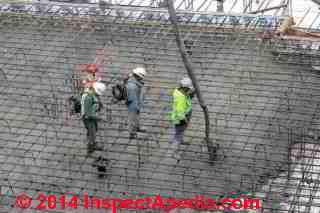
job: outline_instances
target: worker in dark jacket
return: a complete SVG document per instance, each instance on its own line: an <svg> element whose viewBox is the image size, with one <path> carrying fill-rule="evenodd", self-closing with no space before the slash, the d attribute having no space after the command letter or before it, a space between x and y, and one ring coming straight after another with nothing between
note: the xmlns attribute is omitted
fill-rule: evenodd
<svg viewBox="0 0 320 213"><path fill-rule="evenodd" d="M142 106L142 91L144 83L143 81L146 75L146 71L143 67L138 67L133 70L127 82L127 95L128 117L128 123L130 136L130 140L136 137L137 131L144 132L145 130L140 129L139 121L139 117Z"/></svg>
<svg viewBox="0 0 320 213"><path fill-rule="evenodd" d="M102 105L99 96L101 96L107 87L102 83L98 82L94 82L92 86L93 87L86 87L81 99L81 117L83 121L84 125L87 130L88 150L88 154L91 154L96 148L96 133L98 130L98 121L99 119L97 115L97 112L101 109Z"/></svg>

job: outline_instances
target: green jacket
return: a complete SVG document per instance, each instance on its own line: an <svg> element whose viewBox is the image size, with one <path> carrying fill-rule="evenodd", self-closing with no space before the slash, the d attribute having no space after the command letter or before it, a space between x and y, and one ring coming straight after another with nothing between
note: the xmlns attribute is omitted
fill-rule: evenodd
<svg viewBox="0 0 320 213"><path fill-rule="evenodd" d="M94 91L88 90L90 91L87 91L82 94L81 103L81 117L86 118L97 118L97 116L96 112L98 111L99 107L99 101Z"/></svg>
<svg viewBox="0 0 320 213"><path fill-rule="evenodd" d="M186 115L190 112L192 108L192 104L191 97L184 94L177 88L173 91L173 101L172 110L174 110L170 113L171 121L175 124L179 124L182 120L186 119Z"/></svg>

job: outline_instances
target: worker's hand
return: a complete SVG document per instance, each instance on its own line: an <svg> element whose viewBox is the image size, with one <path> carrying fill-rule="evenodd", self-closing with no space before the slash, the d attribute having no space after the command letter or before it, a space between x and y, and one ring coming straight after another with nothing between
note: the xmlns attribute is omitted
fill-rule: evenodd
<svg viewBox="0 0 320 213"><path fill-rule="evenodd" d="M195 90L194 89L190 89L187 91L187 95L192 99L193 98L195 94Z"/></svg>
<svg viewBox="0 0 320 213"><path fill-rule="evenodd" d="M189 121L186 117L185 119L181 120L181 124L188 125Z"/></svg>
<svg viewBox="0 0 320 213"><path fill-rule="evenodd" d="M100 102L98 102L98 107L97 111L100 112L103 108L103 104Z"/></svg>
<svg viewBox="0 0 320 213"><path fill-rule="evenodd" d="M185 120L185 126L188 127L189 125L190 120L186 119Z"/></svg>

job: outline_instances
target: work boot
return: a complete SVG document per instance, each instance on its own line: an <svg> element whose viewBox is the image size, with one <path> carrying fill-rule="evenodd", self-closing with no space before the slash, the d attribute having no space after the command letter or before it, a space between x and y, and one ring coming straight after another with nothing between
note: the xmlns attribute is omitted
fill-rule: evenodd
<svg viewBox="0 0 320 213"><path fill-rule="evenodd" d="M87 154L90 155L95 151L94 147L90 144L88 144L87 147Z"/></svg>
<svg viewBox="0 0 320 213"><path fill-rule="evenodd" d="M182 145L190 145L190 143L189 142L185 142L183 139L180 143Z"/></svg>
<svg viewBox="0 0 320 213"><path fill-rule="evenodd" d="M129 139L135 139L137 135L136 133L130 133Z"/></svg>
<svg viewBox="0 0 320 213"><path fill-rule="evenodd" d="M95 149L97 151L103 151L104 150L103 147L99 146L96 146Z"/></svg>
<svg viewBox="0 0 320 213"><path fill-rule="evenodd" d="M145 129L141 129L140 126L137 130L137 132L145 133L147 130Z"/></svg>
<svg viewBox="0 0 320 213"><path fill-rule="evenodd" d="M104 149L104 148L95 144L94 147L95 150L99 151L103 151Z"/></svg>

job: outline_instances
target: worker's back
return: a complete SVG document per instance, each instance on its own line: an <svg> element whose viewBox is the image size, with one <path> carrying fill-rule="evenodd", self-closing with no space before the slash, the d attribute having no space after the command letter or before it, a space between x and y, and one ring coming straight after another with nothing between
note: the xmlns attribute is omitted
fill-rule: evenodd
<svg viewBox="0 0 320 213"><path fill-rule="evenodd" d="M173 103L172 107L173 111L170 113L172 122L175 123L180 123L180 121L185 119L187 114L191 109L192 108L191 101L191 97L190 97L178 89L180 88L176 88L173 92Z"/></svg>
<svg viewBox="0 0 320 213"><path fill-rule="evenodd" d="M295 23L293 17L286 17L280 27L279 31L284 34L285 34L289 33L290 30L293 25L295 25Z"/></svg>
<svg viewBox="0 0 320 213"><path fill-rule="evenodd" d="M96 117L96 112L98 111L99 101L97 97L95 96L94 92L90 90L86 90L82 95L81 102L81 116L90 117Z"/></svg>
<svg viewBox="0 0 320 213"><path fill-rule="evenodd" d="M126 87L127 89L127 102L129 111L140 111L142 106L141 100L142 88L143 84L133 77L133 76L128 79Z"/></svg>

